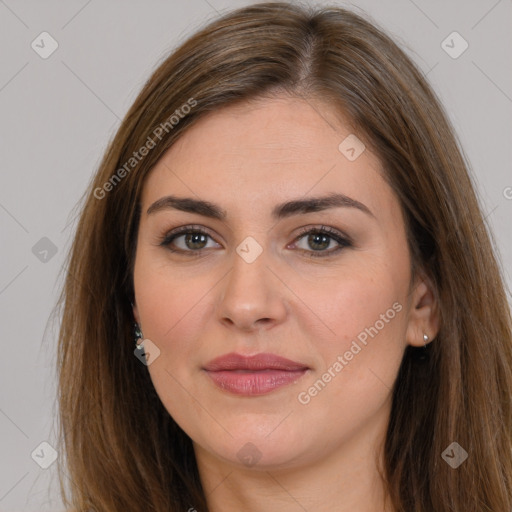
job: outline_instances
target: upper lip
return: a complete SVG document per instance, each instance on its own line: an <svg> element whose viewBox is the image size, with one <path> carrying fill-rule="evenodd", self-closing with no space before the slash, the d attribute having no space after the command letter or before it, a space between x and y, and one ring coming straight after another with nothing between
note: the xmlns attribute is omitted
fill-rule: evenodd
<svg viewBox="0 0 512 512"><path fill-rule="evenodd" d="M235 353L229 353L216 358L211 361L203 368L208 371L239 370L251 370L260 371L268 369L288 371L292 371L308 369L308 366L270 353L262 353L251 356L246 356Z"/></svg>

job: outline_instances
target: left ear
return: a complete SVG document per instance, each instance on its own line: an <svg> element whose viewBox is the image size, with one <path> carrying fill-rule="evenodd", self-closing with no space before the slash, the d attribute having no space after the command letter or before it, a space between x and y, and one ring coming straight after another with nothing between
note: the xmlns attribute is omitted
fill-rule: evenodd
<svg viewBox="0 0 512 512"><path fill-rule="evenodd" d="M420 276L417 280L412 292L412 297L406 334L406 340L409 345L417 347L421 347L425 345L424 334L428 336L427 344L433 340L438 334L440 325L439 310L439 306L435 298L431 281L424 276Z"/></svg>

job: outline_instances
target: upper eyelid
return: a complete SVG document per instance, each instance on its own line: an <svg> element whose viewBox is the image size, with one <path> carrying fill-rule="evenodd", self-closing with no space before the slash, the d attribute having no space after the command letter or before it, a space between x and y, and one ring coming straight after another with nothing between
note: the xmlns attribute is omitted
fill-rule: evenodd
<svg viewBox="0 0 512 512"><path fill-rule="evenodd" d="M306 234L315 231L326 234L332 237L337 236L346 240L347 241L352 243L352 238L341 230L333 227L322 224L323 225L317 226L307 226L301 229L297 236L296 234L295 240L302 237Z"/></svg>
<svg viewBox="0 0 512 512"><path fill-rule="evenodd" d="M170 237L175 236L180 236L189 232L199 232L209 235L213 240L216 237L212 234L211 230L203 226L197 225L184 225L170 230L165 232L163 236L164 240Z"/></svg>

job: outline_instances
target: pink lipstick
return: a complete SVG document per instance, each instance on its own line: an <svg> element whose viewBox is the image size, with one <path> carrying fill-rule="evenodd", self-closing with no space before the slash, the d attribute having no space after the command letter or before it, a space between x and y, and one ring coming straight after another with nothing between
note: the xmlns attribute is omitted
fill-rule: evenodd
<svg viewBox="0 0 512 512"><path fill-rule="evenodd" d="M309 366L269 353L262 353L252 356L245 356L235 353L230 353L214 359L207 364L204 369L214 383L220 388L234 394L250 396L265 394L299 380L307 371Z"/></svg>

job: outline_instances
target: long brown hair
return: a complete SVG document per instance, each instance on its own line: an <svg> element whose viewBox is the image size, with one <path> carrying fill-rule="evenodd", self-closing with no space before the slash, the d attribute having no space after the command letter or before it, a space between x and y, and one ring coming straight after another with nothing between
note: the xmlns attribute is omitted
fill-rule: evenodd
<svg viewBox="0 0 512 512"><path fill-rule="evenodd" d="M394 508L404 512L507 512L512 510L512 340L510 311L493 242L484 222L464 155L442 106L420 71L389 36L359 15L339 7L307 8L293 3L260 3L231 12L204 27L169 56L149 78L109 145L85 199L72 249L61 303L63 307L58 356L61 443L67 460L59 469L64 502L79 511L163 511L208 510L190 439L174 422L156 394L145 366L133 355L132 272L139 212L138 204L144 179L167 149L205 114L236 102L283 93L322 100L346 115L366 144L380 158L387 178L403 208L414 269L425 273L432 282L442 317L439 335L428 346L427 360L419 361L408 346L393 391L393 404L385 445L385 480ZM440 455L455 441L468 452L468 459L455 470Z"/></svg>

